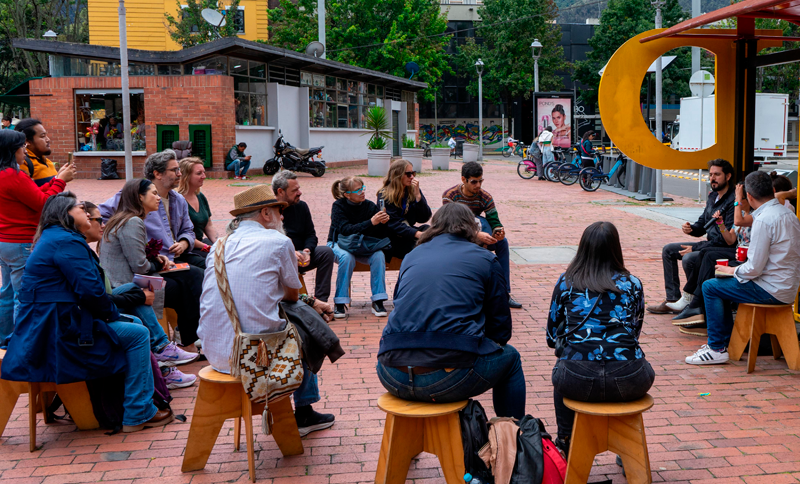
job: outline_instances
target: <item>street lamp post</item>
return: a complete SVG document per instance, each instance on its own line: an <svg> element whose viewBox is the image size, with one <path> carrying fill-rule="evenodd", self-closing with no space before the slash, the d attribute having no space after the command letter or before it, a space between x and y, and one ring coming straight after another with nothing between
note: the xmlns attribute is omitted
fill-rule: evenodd
<svg viewBox="0 0 800 484"><path fill-rule="evenodd" d="M543 45L537 40L539 39L534 39L531 45L532 52L532 56L534 60L534 93L540 92L539 91L538 59L540 58ZM533 140L535 140L537 135L537 126L535 116L536 118L536 109L532 102L533 132Z"/></svg>
<svg viewBox="0 0 800 484"><path fill-rule="evenodd" d="M482 73L484 69L484 64L480 58L476 61L475 65L479 78L478 94L479 98L479 131L478 135L479 139L479 148L478 161L481 162L483 161L483 145L482 132L483 126L482 103Z"/></svg>
<svg viewBox="0 0 800 484"><path fill-rule="evenodd" d="M119 0L118 12L119 16L120 54L121 80L123 120L123 131L126 181L133 179L131 129L128 66L127 38L126 21L126 12L124 0Z"/></svg>
<svg viewBox="0 0 800 484"><path fill-rule="evenodd" d="M656 60L655 68L656 84L655 89L656 111L656 136L660 144L662 141L662 107L662 58L660 55ZM656 180L655 201L658 205L663 203L663 182L662 169L656 170ZM655 22L655 28L658 29L662 28L662 9L666 3L665 0L652 0L651 3L656 9Z"/></svg>

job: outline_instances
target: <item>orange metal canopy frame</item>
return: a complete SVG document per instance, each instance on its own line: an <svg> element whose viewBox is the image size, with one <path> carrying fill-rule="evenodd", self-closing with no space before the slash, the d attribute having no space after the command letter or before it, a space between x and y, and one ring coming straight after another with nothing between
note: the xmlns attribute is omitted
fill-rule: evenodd
<svg viewBox="0 0 800 484"><path fill-rule="evenodd" d="M761 18L780 19L795 23L800 25L800 0L747 0L689 19L653 35L641 38L640 42L644 43L665 37L671 37L691 29L696 29L715 22L733 17L742 18Z"/></svg>

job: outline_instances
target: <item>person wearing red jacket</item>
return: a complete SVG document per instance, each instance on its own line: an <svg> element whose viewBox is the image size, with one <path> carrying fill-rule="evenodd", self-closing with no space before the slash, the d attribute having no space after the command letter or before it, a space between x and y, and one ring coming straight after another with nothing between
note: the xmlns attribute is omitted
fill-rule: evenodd
<svg viewBox="0 0 800 484"><path fill-rule="evenodd" d="M26 172L20 171L20 165L25 162L26 148L26 137L23 133L9 130L0 130L0 204L3 208L0 212L0 269L2 280L0 291L0 347L5 346L6 339L13 332L15 309L18 305L17 294L27 259L30 254L33 240L44 204L49 197L65 190L65 184L73 179L76 171L73 163L66 165L59 170L56 177L39 187Z"/></svg>

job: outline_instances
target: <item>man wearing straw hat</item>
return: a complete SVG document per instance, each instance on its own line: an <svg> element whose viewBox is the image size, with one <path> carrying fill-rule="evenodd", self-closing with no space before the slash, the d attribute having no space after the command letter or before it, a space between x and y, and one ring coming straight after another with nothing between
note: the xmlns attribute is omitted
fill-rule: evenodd
<svg viewBox="0 0 800 484"><path fill-rule="evenodd" d="M298 264L292 242L283 232L281 211L289 204L277 200L268 185L259 185L234 195L235 209L230 212L234 217L227 229L230 234L225 243L225 265L231 290L243 333L264 333L282 330L286 324L279 314L280 301L297 302L299 294ZM218 287L214 268L216 243L208 255L201 299L201 313L198 335L202 341L204 353L213 369L225 373L230 373L229 359L234 338L234 331ZM293 394L297 424L301 435L331 427L334 423L334 415L315 412L311 405L320 400L316 375L305 366L304 377L301 385Z"/></svg>

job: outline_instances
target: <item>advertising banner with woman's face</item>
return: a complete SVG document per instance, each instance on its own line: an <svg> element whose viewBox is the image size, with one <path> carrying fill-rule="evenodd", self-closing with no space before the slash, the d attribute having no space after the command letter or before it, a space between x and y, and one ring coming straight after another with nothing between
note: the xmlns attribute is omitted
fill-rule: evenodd
<svg viewBox="0 0 800 484"><path fill-rule="evenodd" d="M541 97L536 99L537 117L537 136L549 125L552 129L553 134L552 147L570 148L571 144L572 134L571 130L572 118L572 98L547 98Z"/></svg>

